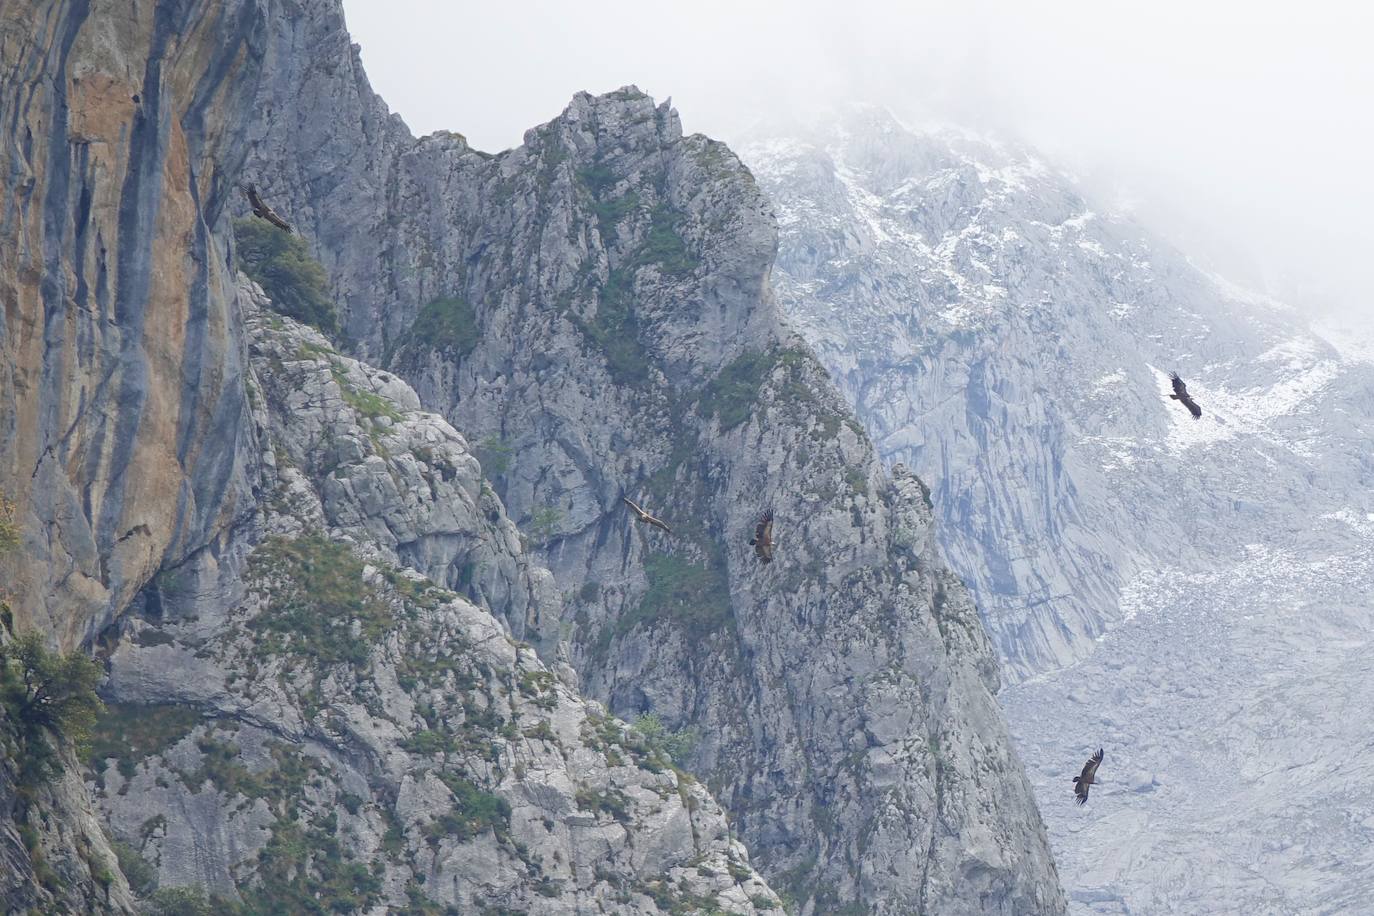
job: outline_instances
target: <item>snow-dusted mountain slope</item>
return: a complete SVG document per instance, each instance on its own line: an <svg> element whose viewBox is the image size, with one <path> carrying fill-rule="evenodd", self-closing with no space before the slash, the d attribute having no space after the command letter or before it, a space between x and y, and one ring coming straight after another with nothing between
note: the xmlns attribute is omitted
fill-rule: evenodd
<svg viewBox="0 0 1374 916"><path fill-rule="evenodd" d="M1130 222L1100 212L1083 199L1073 182L1030 155L952 132L924 134L908 131L885 113L865 108L825 127L757 139L744 145L744 157L775 203L782 234L774 282L781 299L856 407L886 459L906 462L932 483L948 558L972 587L1013 680L1081 658L1122 614L1118 592L1139 574L1168 558L1190 570L1211 568L1257 539L1288 546L1303 542L1310 515L1359 508L1373 467L1368 458L1370 369L1301 327L1293 313L1245 295L1204 274ZM1200 422L1166 399L1168 371L1178 369L1206 411Z"/></svg>
<svg viewBox="0 0 1374 916"><path fill-rule="evenodd" d="M933 488L945 551L977 596L1014 685L1000 694L1049 828L1065 890L1076 913L1342 913L1372 911L1364 895L1374 883L1374 691L1373 687L1374 573L1374 368L1368 341L1313 332L1299 312L1255 297L1207 275L1136 225L1091 204L1074 183L1031 155L954 132L911 132L881 112L861 109L818 129L792 129L754 138L742 155L774 201L782 231L774 281L781 299L853 402L886 460L911 464ZM1083 809L1073 804L1071 778L1098 745L1107 748L1101 785ZM1205 413L1197 422L1167 397L1171 369L1181 372Z"/></svg>

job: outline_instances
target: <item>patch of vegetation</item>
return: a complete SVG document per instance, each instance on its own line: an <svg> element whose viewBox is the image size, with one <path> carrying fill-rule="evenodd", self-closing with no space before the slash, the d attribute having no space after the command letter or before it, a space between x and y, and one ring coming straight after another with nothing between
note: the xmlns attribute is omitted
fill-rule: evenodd
<svg viewBox="0 0 1374 916"><path fill-rule="evenodd" d="M579 329L597 345L605 355L610 376L620 385L640 386L648 382L651 376L647 352L639 340L640 328L632 309L634 272L623 268L611 271L606 284L602 287L596 314L591 322L576 321Z"/></svg>
<svg viewBox="0 0 1374 916"><path fill-rule="evenodd" d="M168 704L145 705L122 703L109 703L95 720L85 758L87 765L97 774L97 783L103 786L103 772L112 758L119 773L126 779L134 777L138 762L166 751L183 739L203 720L200 713L190 708Z"/></svg>
<svg viewBox="0 0 1374 916"><path fill-rule="evenodd" d="M564 518L564 511L552 506L544 506L534 511L529 524L529 534L536 545L545 545L551 541Z"/></svg>
<svg viewBox="0 0 1374 916"><path fill-rule="evenodd" d="M6 712L3 724L20 747L18 781L22 787L34 787L57 772L60 766L58 751L63 741L80 747L89 735L89 731L103 706L94 691L102 676L101 668L81 651L60 654L49 651L38 633L28 631L0 649L0 700Z"/></svg>
<svg viewBox="0 0 1374 916"><path fill-rule="evenodd" d="M400 747L408 753L425 756L430 756L442 753L451 753L457 751L457 745L452 735L442 731L432 730L422 730L400 741Z"/></svg>
<svg viewBox="0 0 1374 916"><path fill-rule="evenodd" d="M239 261L245 273L262 287L277 312L315 327L327 334L333 334L339 329L337 312L328 290L328 278L322 266L311 254L303 239L256 218L243 218L234 221L234 230Z"/></svg>
<svg viewBox="0 0 1374 916"><path fill-rule="evenodd" d="M406 888L407 900L407 905L399 908L394 908L390 911L397 916L460 916L460 910L450 906L442 906L426 898L423 893L417 885L411 884Z"/></svg>
<svg viewBox="0 0 1374 916"><path fill-rule="evenodd" d="M805 354L798 351L772 349L764 352L750 350L743 353L722 369L715 379L706 385L700 399L701 415L717 418L722 432L738 427L749 418L765 381L780 364L791 367Z"/></svg>
<svg viewBox="0 0 1374 916"><path fill-rule="evenodd" d="M221 902L210 900L203 889L198 887L169 887L159 889L153 894L143 910L144 916L218 916L225 912L221 907Z"/></svg>
<svg viewBox="0 0 1374 916"><path fill-rule="evenodd" d="M540 740L552 743L558 743L557 736L553 731L548 721L541 719L536 725L526 728L523 732L524 737L534 740Z"/></svg>
<svg viewBox="0 0 1374 916"><path fill-rule="evenodd" d="M287 654L323 666L346 663L360 669L367 663L370 650L394 625L393 613L374 588L363 579L363 564L346 546L317 535L291 540L277 536L261 544L249 558L249 575L257 587L267 592L267 606L248 626L261 635L255 650L271 655Z"/></svg>
<svg viewBox="0 0 1374 916"><path fill-rule="evenodd" d="M16 548L20 541L20 534L18 526L14 519L15 505L4 493L0 491L0 556L3 556Z"/></svg>
<svg viewBox="0 0 1374 916"><path fill-rule="evenodd" d="M434 840L444 837L450 837L462 842L490 829L499 837L508 836L511 812L510 804L500 797L481 789L474 783L464 777L450 773L439 773L439 777L454 795L453 808L427 824L424 831L427 838Z"/></svg>
<svg viewBox="0 0 1374 916"><path fill-rule="evenodd" d="M631 727L642 739L647 750L666 759L671 764L682 764L694 749L699 738L698 730L693 727L674 731L668 728L656 714L648 713L639 717Z"/></svg>
<svg viewBox="0 0 1374 916"><path fill-rule="evenodd" d="M579 809L608 814L620 823L627 823L631 820L629 799L622 791L615 789L599 790L584 786L576 792L575 801Z"/></svg>
<svg viewBox="0 0 1374 916"><path fill-rule="evenodd" d="M230 911L236 916L274 916L281 913L308 914L355 913L374 907L381 899L382 884L379 873L365 863L347 860L343 849L333 834L337 827L332 817L306 827L294 820L278 820L266 846L260 853L257 874L261 883L246 891L243 904Z"/></svg>
<svg viewBox="0 0 1374 916"><path fill-rule="evenodd" d="M732 623L728 584L718 562L703 567L673 555L651 554L643 561L649 587L637 608L621 617L616 624L616 635L623 635L638 626L664 621L674 622L692 636L702 636L719 631Z"/></svg>
<svg viewBox="0 0 1374 916"><path fill-rule="evenodd" d="M651 226L645 241L636 254L634 261L635 266L650 264L657 265L663 274L680 277L689 274L699 266L699 261L690 251L678 231L678 219L666 205L658 205L651 214Z"/></svg>
<svg viewBox="0 0 1374 916"><path fill-rule="evenodd" d="M156 889L157 875L151 864L147 862L139 852L129 844L119 840L112 840L111 847L116 856L120 870L126 878L131 889L140 897L150 897Z"/></svg>
<svg viewBox="0 0 1374 916"><path fill-rule="evenodd" d="M868 495L869 491L868 481L865 474L861 470L854 468L847 468L844 473L844 478L850 489L861 495Z"/></svg>
<svg viewBox="0 0 1374 916"><path fill-rule="evenodd" d="M476 311L471 304L460 296L436 298L421 309L406 335L405 344L424 347L457 358L465 357L475 349L481 338Z"/></svg>
<svg viewBox="0 0 1374 916"><path fill-rule="evenodd" d="M402 419L402 415L393 402L386 398L373 392L361 390L354 386L340 364L336 363L331 365L331 374L340 389L341 399L362 416L372 419L383 416L395 421Z"/></svg>
<svg viewBox="0 0 1374 916"><path fill-rule="evenodd" d="M498 437L489 436L477 443L474 450L485 475L489 479L494 480L504 475L509 468L510 460L514 449Z"/></svg>
<svg viewBox="0 0 1374 916"><path fill-rule="evenodd" d="M523 695L533 698L537 701L551 697L553 701L550 706L556 705L555 678L551 672L537 670L523 672L519 682L519 690Z"/></svg>

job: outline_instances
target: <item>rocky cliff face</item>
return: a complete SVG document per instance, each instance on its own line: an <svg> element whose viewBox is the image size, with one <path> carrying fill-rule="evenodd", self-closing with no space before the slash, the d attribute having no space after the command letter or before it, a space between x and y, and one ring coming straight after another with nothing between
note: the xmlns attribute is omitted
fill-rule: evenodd
<svg viewBox="0 0 1374 916"><path fill-rule="evenodd" d="M578 912L656 913L687 906L750 914L779 904L729 833L724 814L701 785L676 769L662 747L580 698L494 615L517 605L535 622L558 607L546 571L528 566L513 527L462 437L437 416L419 412L417 396L399 378L338 355L320 334L249 305L252 389L264 452L266 503L251 530L160 574L126 618L110 661L111 716L103 723L93 753L96 799L116 838L151 863L161 886L197 886L250 912L301 912L316 904L361 911L435 904L457 911ZM435 583L459 580L462 596Z"/></svg>
<svg viewBox="0 0 1374 916"><path fill-rule="evenodd" d="M113 859L118 850L138 887L196 885L249 913L291 906L631 913L769 909L782 887L805 912L1057 913L1063 907L1042 826L993 699L998 668L967 594L938 558L925 486L901 469L888 476L816 360L776 311L767 282L776 239L768 207L747 172L721 144L682 133L675 113L631 89L574 104L501 157L474 152L455 134L415 140L370 92L334 1L162 4L127 15L99 2L5 8L6 204L0 282L5 298L5 490L19 502L29 570L14 582L17 628L36 627L66 647L103 632L112 708L91 751L91 792L116 844L102 837L76 782L18 816L58 858L62 901L31 871L6 890L6 905L125 910L133 903ZM225 206L241 177L252 178L310 241L332 278L351 355L279 317L235 285ZM649 714L696 739L696 751L675 761L658 728L629 729L574 692L578 681L618 715ZM744 542L763 508L777 513L778 559L764 567ZM669 518L673 536L633 528L619 497L632 494ZM4 822L6 860L33 862ZM755 848L770 883L757 877L733 831ZM78 831L92 852L61 852Z"/></svg>
<svg viewBox="0 0 1374 916"><path fill-rule="evenodd" d="M254 446L242 384L244 359L224 241L215 232L245 147L226 126L239 121L254 87L241 73L253 23L253 4L135 4L95 2L7 3L0 11L0 441L0 498L13 503L16 544L0 556L0 596L16 629L38 628L58 648L85 646L117 617L152 575L200 550L251 508ZM70 771L48 786L23 785L8 712L0 714L0 848L4 849L0 896L7 909L47 906L55 912L123 911L131 901L78 778Z"/></svg>
<svg viewBox="0 0 1374 916"><path fill-rule="evenodd" d="M1246 302L1130 221L1091 208L1072 181L1028 153L952 132L912 133L882 111L859 109L819 128L792 128L748 143L743 154L778 207L782 238L775 283L781 300L849 397L887 460L907 463L932 482L946 554L973 592L1014 679L1055 668L1082 657L1121 615L1121 588L1166 556L1195 570L1232 553L1259 529L1299 533L1314 504L1338 509L1342 498L1324 486L1311 487L1312 462L1300 443L1315 396L1327 414L1363 383L1340 370L1337 352L1280 309ZM1206 411L1198 423L1166 398L1168 371L1179 370ZM1368 472L1343 432L1330 441L1331 457L1356 475ZM1265 495L1273 485L1312 496L1301 510ZM1233 451L1225 461L1200 461L1195 448Z"/></svg>
<svg viewBox="0 0 1374 916"><path fill-rule="evenodd" d="M885 478L872 448L807 348L789 332L768 291L775 233L769 208L746 170L720 143L682 134L676 113L630 88L603 97L579 96L557 120L528 132L524 146L495 157L476 152L451 133L414 140L371 93L331 3L317 3L320 13L276 25L249 172L305 228L329 268L355 351L381 360L475 441L496 488L566 598L561 615L527 638L570 659L590 693L624 716L650 712L701 735L691 765L721 797L774 885L818 913L853 905L879 912L1057 912L1062 906L1037 819L993 700L997 669L966 594L935 554L922 486L907 473ZM746 544L757 516L768 507L777 515L778 560L764 568ZM625 493L667 517L674 535L635 528L619 500Z"/></svg>
<svg viewBox="0 0 1374 916"><path fill-rule="evenodd" d="M7 5L0 17L4 125L0 161L6 191L0 221L0 404L0 489L16 502L23 543L4 567L8 599L20 624L41 627L65 648L77 645L109 624L152 573L202 547L251 502L246 465L253 450L243 397L241 340L230 303L233 280L222 239L215 232L245 148L231 127L240 121L254 87L242 68L254 19L254 4L214 3L209 9L145 4L130 12L125 4L98 1Z"/></svg>

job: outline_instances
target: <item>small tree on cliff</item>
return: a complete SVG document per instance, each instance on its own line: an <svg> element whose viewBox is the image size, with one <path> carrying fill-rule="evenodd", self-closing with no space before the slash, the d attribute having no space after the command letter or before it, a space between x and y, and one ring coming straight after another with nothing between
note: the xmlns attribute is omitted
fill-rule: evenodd
<svg viewBox="0 0 1374 916"><path fill-rule="evenodd" d="M337 329L337 314L329 292L327 275L302 239L261 220L240 218L233 223L239 262L246 274L261 286L272 302L272 308L283 315L311 325L331 336Z"/></svg>
<svg viewBox="0 0 1374 916"><path fill-rule="evenodd" d="M65 654L50 653L38 632L27 632L0 649L0 701L4 707L7 728L21 746L21 782L31 784L52 774L58 765L57 751L63 741L79 744L85 740L102 706L95 691L101 676L101 668L80 650Z"/></svg>

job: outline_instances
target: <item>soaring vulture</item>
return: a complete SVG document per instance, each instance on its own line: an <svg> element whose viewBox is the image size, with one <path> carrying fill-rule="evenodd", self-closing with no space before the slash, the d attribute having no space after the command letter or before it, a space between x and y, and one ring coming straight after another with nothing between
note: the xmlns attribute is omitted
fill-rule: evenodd
<svg viewBox="0 0 1374 916"><path fill-rule="evenodd" d="M254 186L250 184L246 186L244 190L250 204L254 216L265 220L288 233L293 231L290 225L261 200Z"/></svg>
<svg viewBox="0 0 1374 916"><path fill-rule="evenodd" d="M658 528L668 533L672 533L670 527L663 521L647 512L634 502L627 497L622 496L622 500L630 507L637 517L638 521L645 523Z"/></svg>
<svg viewBox="0 0 1374 916"><path fill-rule="evenodd" d="M748 543L754 547L756 555L761 562L765 564L772 562L774 549L773 534L773 512L769 508L756 524L754 536Z"/></svg>
<svg viewBox="0 0 1374 916"><path fill-rule="evenodd" d="M1104 758L1104 749L1100 749L1090 758L1084 766L1081 775L1073 778L1075 786L1075 794L1079 805L1087 802L1090 786L1094 784L1096 771Z"/></svg>
<svg viewBox="0 0 1374 916"><path fill-rule="evenodd" d="M1201 408L1189 395L1185 384L1176 372L1170 375L1174 392L1169 398L1178 400L1188 409L1195 419L1199 419L1202 414Z"/></svg>

